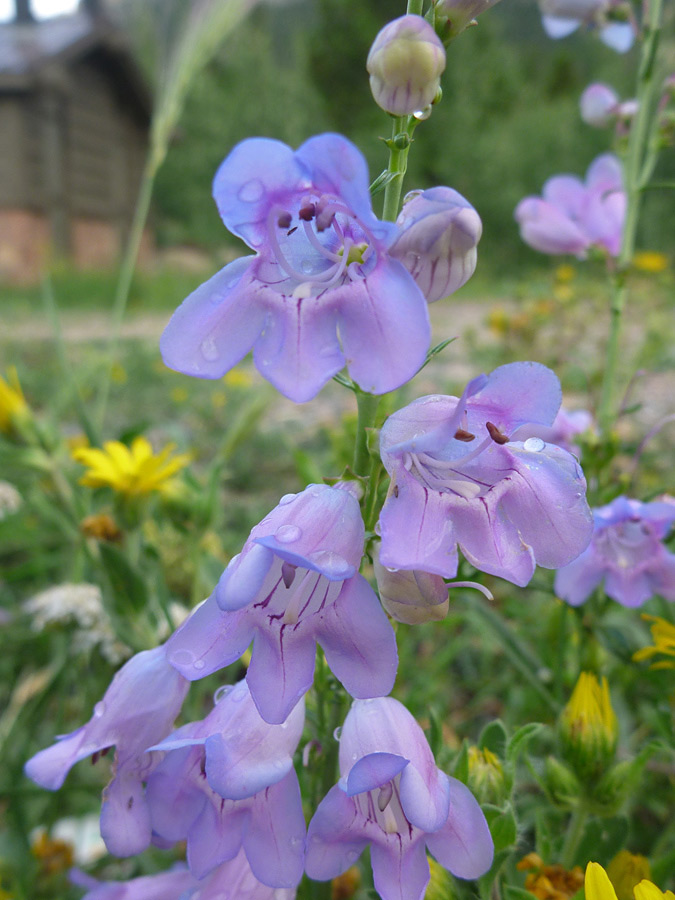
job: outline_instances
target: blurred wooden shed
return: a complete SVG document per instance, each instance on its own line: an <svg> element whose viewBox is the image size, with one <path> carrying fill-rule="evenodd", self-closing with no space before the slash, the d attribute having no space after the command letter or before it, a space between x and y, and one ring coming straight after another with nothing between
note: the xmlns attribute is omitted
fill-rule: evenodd
<svg viewBox="0 0 675 900"><path fill-rule="evenodd" d="M52 256L70 258L77 267L104 267L114 265L132 217L147 146L151 107L150 91L132 55L124 34L101 12L97 0L81 0L78 12L36 22L31 13L28 0L16 0L16 19L0 26L0 278L9 282L34 282Z"/></svg>

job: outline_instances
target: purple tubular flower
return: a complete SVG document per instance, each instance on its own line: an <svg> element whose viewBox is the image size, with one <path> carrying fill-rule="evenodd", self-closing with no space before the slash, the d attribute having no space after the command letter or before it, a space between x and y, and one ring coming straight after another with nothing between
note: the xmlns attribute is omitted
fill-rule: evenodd
<svg viewBox="0 0 675 900"><path fill-rule="evenodd" d="M547 443L554 444L577 457L580 458L580 448L573 442L577 435L594 430L594 422L592 414L586 410L568 410L562 405L551 426L531 425L523 427L519 432L520 439L524 440L530 437L539 437Z"/></svg>
<svg viewBox="0 0 675 900"><path fill-rule="evenodd" d="M302 875L305 831L299 788L291 760L304 726L304 703L297 703L286 722L273 726L262 720L252 701L246 682L242 681L232 688L218 691L216 706L205 719L184 726L151 749L165 752L166 756L147 779L146 795L154 834L169 842L187 840L188 863L194 875L200 879L215 867L235 856L242 846L256 878L272 887L294 887Z"/></svg>
<svg viewBox="0 0 675 900"><path fill-rule="evenodd" d="M621 5L613 0L540 0L543 27L548 36L554 39L564 38L574 32L581 24L598 27L600 38L606 45L620 53L628 51L632 46L635 36L635 29L630 21L612 20L613 9Z"/></svg>
<svg viewBox="0 0 675 900"><path fill-rule="evenodd" d="M626 206L626 197L622 184L622 167L618 158L609 153L595 159L588 169L585 184L577 177L570 175L559 175L548 180L544 186L542 198L532 196L524 198L515 209L515 218L519 224L522 239L536 250L551 254L573 254L583 259L591 246L603 247L611 256L617 256L620 250Z"/></svg>
<svg viewBox="0 0 675 900"><path fill-rule="evenodd" d="M392 689L397 666L396 638L373 590L357 570L363 553L364 529L357 500L349 490L312 484L300 494L284 496L277 507L253 530L240 555L231 560L212 596L192 614L168 642L169 661L187 678L197 680L237 660L253 640L253 651L246 678L254 701L262 717L269 723L282 723L313 682L316 642L322 646L329 666L351 695L362 698L384 695Z"/></svg>
<svg viewBox="0 0 675 900"><path fill-rule="evenodd" d="M425 191L408 193L397 221L402 232L391 248L391 254L402 262L411 274L429 302L434 302L453 293L466 283L475 271L477 260L477 245L482 233L482 224L477 212L457 191L447 187L436 187Z"/></svg>
<svg viewBox="0 0 675 900"><path fill-rule="evenodd" d="M402 704L391 697L355 702L345 721L340 738L340 781L324 798L309 825L307 845L306 870L309 877L318 880L334 878L351 866L369 843L375 888L384 900L421 900L430 878L425 845L443 866L459 878L477 879L491 867L493 856L493 843L483 812L468 788L438 769L422 730Z"/></svg>
<svg viewBox="0 0 675 900"><path fill-rule="evenodd" d="M616 117L619 106L619 97L611 87L601 83L592 83L583 92L580 99L580 107L581 117L583 121L595 127L604 127L610 124Z"/></svg>
<svg viewBox="0 0 675 900"><path fill-rule="evenodd" d="M183 898L196 896L193 892L199 885L198 881L185 867L177 867L169 871L153 875L139 877L123 882L100 882L75 870L70 879L77 885L89 889L81 900L183 900Z"/></svg>
<svg viewBox="0 0 675 900"><path fill-rule="evenodd" d="M390 416L381 432L380 454L393 483L380 517L381 546L380 563L386 567L421 570L450 578L457 574L457 544L473 566L523 586L530 581L536 564L553 569L567 564L587 546L592 532L592 517L585 499L585 481L580 467L569 453L538 438L517 440L517 429L533 424L550 426L562 400L559 381L552 371L539 363L510 363L471 381L460 398L438 395L423 397Z"/></svg>
<svg viewBox="0 0 675 900"><path fill-rule="evenodd" d="M80 760L116 747L113 779L104 791L101 818L101 834L110 852L119 856L128 856L140 852L150 843L151 831L149 813L143 795L142 783L160 759L159 755L145 752L148 748L170 732L190 685L167 661L164 646L137 654L118 671L103 698L95 707L93 718L85 725L60 739L52 746L36 754L25 764L25 773L40 786L52 790L60 788L70 768Z"/></svg>
<svg viewBox="0 0 675 900"><path fill-rule="evenodd" d="M405 116L422 109L433 102L439 90L440 78L446 66L446 56L444 47L431 25L419 15L407 14L388 23L378 34L369 52L366 65L370 78L371 91L377 104L388 113L397 116Z"/></svg>
<svg viewBox="0 0 675 900"><path fill-rule="evenodd" d="M668 497L647 504L620 496L606 506L594 509L595 530L589 547L575 560L556 573L555 592L573 606L581 605L603 581L605 593L625 607L641 607L654 593L675 602L675 555L668 551L662 543L675 522L675 502Z"/></svg>
<svg viewBox="0 0 675 900"><path fill-rule="evenodd" d="M399 232L395 224L378 221L372 211L366 162L356 147L338 134L325 134L309 139L295 152L281 142L260 138L246 140L235 147L219 168L214 181L214 196L225 225L257 252L255 256L236 260L192 293L175 312L159 343L165 363L171 368L195 376L214 379L222 376L253 348L256 367L282 393L297 403L309 400L346 364L353 379L365 390L380 395L410 380L422 364L431 338L425 299L406 269L387 252Z"/></svg>

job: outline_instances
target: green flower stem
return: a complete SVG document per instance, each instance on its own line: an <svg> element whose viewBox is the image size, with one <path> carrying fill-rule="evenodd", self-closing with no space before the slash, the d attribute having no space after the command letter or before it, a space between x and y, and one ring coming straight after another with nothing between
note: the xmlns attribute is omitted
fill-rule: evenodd
<svg viewBox="0 0 675 900"><path fill-rule="evenodd" d="M588 817L588 812L583 806L579 806L571 815L566 834L561 855L561 865L566 869L571 869L574 863L579 845L584 832Z"/></svg>
<svg viewBox="0 0 675 900"><path fill-rule="evenodd" d="M357 430L352 468L355 474L363 476L368 474L369 468L368 434L366 429L372 428L374 425L380 397L355 389L358 409Z"/></svg>
<svg viewBox="0 0 675 900"><path fill-rule="evenodd" d="M615 272L612 276L610 308L610 332L607 346L605 367L598 413L599 424L603 435L609 432L615 419L614 400L619 354L619 340L622 320L627 298L626 273L633 258L643 192L656 164L656 154L653 149L656 128L658 124L655 100L658 83L655 73L655 64L661 25L662 0L653 0L649 5L649 18L646 24L637 81L636 97L638 109L631 128L625 162L625 186L627 203L622 242Z"/></svg>
<svg viewBox="0 0 675 900"><path fill-rule="evenodd" d="M403 182L407 167L407 161L410 145L399 150L394 144L395 138L401 134L407 134L410 138L409 121L409 116L393 118L391 141L389 145L389 158L387 170L393 177L386 185L384 195L382 219L388 221L395 221L398 215Z"/></svg>

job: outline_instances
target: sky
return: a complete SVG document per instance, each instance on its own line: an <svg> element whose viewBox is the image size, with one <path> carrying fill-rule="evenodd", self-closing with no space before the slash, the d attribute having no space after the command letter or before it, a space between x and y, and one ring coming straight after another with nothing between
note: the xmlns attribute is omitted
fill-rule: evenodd
<svg viewBox="0 0 675 900"><path fill-rule="evenodd" d="M78 0L31 0L31 7L36 18L46 18L55 15L74 12L78 5ZM0 22L11 20L14 15L14 0L0 0Z"/></svg>

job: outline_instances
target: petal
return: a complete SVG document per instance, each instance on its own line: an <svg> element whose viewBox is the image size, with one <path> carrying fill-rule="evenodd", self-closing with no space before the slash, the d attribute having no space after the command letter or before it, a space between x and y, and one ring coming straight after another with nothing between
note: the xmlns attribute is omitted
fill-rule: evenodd
<svg viewBox="0 0 675 900"><path fill-rule="evenodd" d="M279 141L265 138L251 138L237 144L219 167L213 182L213 195L223 222L230 231L240 237L254 249L264 244L267 238L267 220L270 209L276 202L284 206L294 193L302 190L308 186L306 171L296 159L291 148Z"/></svg>
<svg viewBox="0 0 675 900"><path fill-rule="evenodd" d="M264 547L254 544L231 560L220 579L214 592L219 607L224 611L235 611L249 605L255 598L264 583L274 559L274 555Z"/></svg>
<svg viewBox="0 0 675 900"><path fill-rule="evenodd" d="M603 561L599 559L591 544L580 556L556 572L554 587L555 594L573 606L581 605L602 581L605 574L605 569Z"/></svg>
<svg viewBox="0 0 675 900"><path fill-rule="evenodd" d="M658 594L668 600L675 601L675 555L665 550L663 553L659 553L657 562L651 565L649 570L650 572L653 593Z"/></svg>
<svg viewBox="0 0 675 900"><path fill-rule="evenodd" d="M344 792L350 797L363 792L372 790L392 780L403 770L408 766L409 760L399 755L385 752L375 752L367 755L358 760L352 767L348 775Z"/></svg>
<svg viewBox="0 0 675 900"><path fill-rule="evenodd" d="M371 848L371 863L373 871L374 885L382 900L422 900L430 877L430 872L423 839L421 835L414 841L396 835L387 838L386 843L372 843Z"/></svg>
<svg viewBox="0 0 675 900"><path fill-rule="evenodd" d="M611 569L607 571L605 582L605 593L625 607L634 608L643 605L653 594L652 585L648 573L641 571Z"/></svg>
<svg viewBox="0 0 675 900"><path fill-rule="evenodd" d="M153 831L166 840L173 842L185 839L191 826L201 814L208 800L204 792L198 787L190 776L194 767L201 768L202 749L183 748L169 753L147 780L146 799L149 808Z"/></svg>
<svg viewBox="0 0 675 900"><path fill-rule="evenodd" d="M82 900L182 900L187 896L192 896L192 892L198 887L198 883L189 870L183 868L148 876L143 876L120 882L101 882L84 896ZM82 873L78 873L77 881L73 877L71 869L70 880L79 886L86 887L82 882Z"/></svg>
<svg viewBox="0 0 675 900"><path fill-rule="evenodd" d="M537 197L527 197L517 205L514 215L519 224L522 239L534 249L547 254L573 254L579 256L583 255L588 245L588 239L581 229L561 210L549 203Z"/></svg>
<svg viewBox="0 0 675 900"><path fill-rule="evenodd" d="M589 862L586 869L585 878L584 889L586 900L617 900L616 893L604 869L597 863L593 862Z"/></svg>
<svg viewBox="0 0 675 900"><path fill-rule="evenodd" d="M281 630L260 628L255 636L251 660L246 678L252 697L263 719L270 724L281 724L286 720L296 704L312 685L316 652L313 632L301 624L297 626L281 626Z"/></svg>
<svg viewBox="0 0 675 900"><path fill-rule="evenodd" d="M116 856L125 857L139 854L150 845L152 828L149 809L145 799L142 783L136 773L120 771L104 791L100 822L101 835L109 852Z"/></svg>
<svg viewBox="0 0 675 900"><path fill-rule="evenodd" d="M398 663L395 634L373 590L363 576L357 575L345 583L341 592L334 603L319 615L319 622L315 629L316 638L322 647L329 667L351 695L358 698L378 697L389 693L393 687Z"/></svg>
<svg viewBox="0 0 675 900"><path fill-rule="evenodd" d="M387 500L381 512L379 524L382 541L380 551L380 562L386 567L401 569L418 569L448 578L454 577L457 572L457 540L449 510L447 495L429 489L418 483L401 465L396 474L394 491Z"/></svg>
<svg viewBox="0 0 675 900"><path fill-rule="evenodd" d="M450 798L448 777L434 766L432 771L419 769L413 765L409 765L402 773L400 783L401 804L406 817L410 823L425 832L433 832L439 829L447 820Z"/></svg>
<svg viewBox="0 0 675 900"><path fill-rule="evenodd" d="M600 39L609 47L620 53L626 53L632 46L635 39L635 34L633 26L631 23L612 22L600 29Z"/></svg>
<svg viewBox="0 0 675 900"><path fill-rule="evenodd" d="M174 313L160 340L160 350L165 364L170 368L188 375L212 379L220 378L240 361L251 349L265 326L266 312L263 306L254 301L256 281L252 281L251 257L244 257L231 263L190 294Z"/></svg>
<svg viewBox="0 0 675 900"><path fill-rule="evenodd" d="M553 445L545 445L543 450L529 451L526 443L513 442L498 455L511 460L503 467L512 472L512 486L503 495L501 506L505 514L515 525L523 542L531 548L538 565L548 568L558 568L571 562L589 545L593 531L593 519L585 497L586 483L581 469L575 459L565 451Z"/></svg>
<svg viewBox="0 0 675 900"><path fill-rule="evenodd" d="M380 394L396 389L413 377L424 363L430 340L430 327L426 300L410 274L400 262L390 259L383 260L362 280L353 282L335 290L336 300L339 305L338 320L343 349L350 375L364 391Z"/></svg>
<svg viewBox="0 0 675 900"><path fill-rule="evenodd" d="M488 871L493 861L494 847L491 835L484 815L477 801L469 789L455 778L449 778L450 792L450 810L447 822L441 829L426 837L427 846L438 862L457 877L465 879L476 879Z"/></svg>
<svg viewBox="0 0 675 900"><path fill-rule="evenodd" d="M262 883L274 888L290 888L298 885L303 873L306 829L298 780L295 771L291 770L283 780L257 795L254 799L250 817L243 834L243 846L253 874Z"/></svg>
<svg viewBox="0 0 675 900"><path fill-rule="evenodd" d="M187 837L187 858L190 869L197 878L202 879L215 867L235 857L242 845L242 832L249 814L248 808L230 804L215 806L210 802L206 802L200 815L190 827Z"/></svg>
<svg viewBox="0 0 675 900"><path fill-rule="evenodd" d="M69 734L58 739L55 744L37 753L24 765L24 771L27 776L41 787L50 790L57 790L62 786L71 767L77 762L105 748L106 744L96 745L86 742L86 725Z"/></svg>
<svg viewBox="0 0 675 900"><path fill-rule="evenodd" d="M468 410L476 410L488 420L510 432L527 423L551 425L562 403L562 392L559 379L551 369L537 362L516 362L497 367L488 377L484 386L467 401Z"/></svg>
<svg viewBox="0 0 675 900"><path fill-rule="evenodd" d="M571 34L578 28L580 24L579 20L545 15L542 18L542 24L545 31L548 36L554 39L563 38Z"/></svg>
<svg viewBox="0 0 675 900"><path fill-rule="evenodd" d="M254 630L247 610L229 613L220 611L214 594L198 607L166 643L168 662L186 678L192 681L200 679L218 670L240 658L249 646L253 638Z"/></svg>
<svg viewBox="0 0 675 900"><path fill-rule="evenodd" d="M358 857L368 844L368 839L363 820L354 801L350 798L336 784L321 802L309 824L305 867L308 877L315 880L323 881L336 877L353 865Z"/></svg>
<svg viewBox="0 0 675 900"><path fill-rule="evenodd" d="M585 186L578 177L570 175L558 175L547 180L542 190L542 199L557 208L574 220L578 219L584 204L586 193Z"/></svg>
<svg viewBox="0 0 675 900"><path fill-rule="evenodd" d="M614 154L608 153L595 158L588 168L586 175L586 184L589 189L605 193L612 191L623 191L623 167L618 157Z"/></svg>
<svg viewBox="0 0 675 900"><path fill-rule="evenodd" d="M299 297L283 294L265 286L260 295L268 311L264 329L255 344L254 359L257 368L282 394L297 403L305 402L313 398L321 389L346 363L337 338L337 293L329 289L317 297Z"/></svg>

